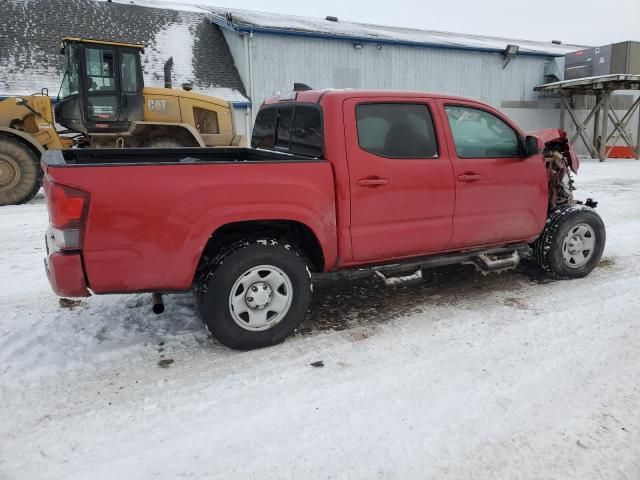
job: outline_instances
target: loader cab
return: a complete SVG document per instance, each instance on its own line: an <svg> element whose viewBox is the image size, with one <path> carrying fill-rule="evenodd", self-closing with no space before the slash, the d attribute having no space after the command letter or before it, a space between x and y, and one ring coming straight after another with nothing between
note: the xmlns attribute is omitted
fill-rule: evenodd
<svg viewBox="0 0 640 480"><path fill-rule="evenodd" d="M143 45L79 39L81 38L64 38L61 45L61 53L65 56L64 65L65 71L55 111L56 121L68 129L85 134L115 133L127 131L132 121L143 121L144 88L140 55L145 50Z"/></svg>

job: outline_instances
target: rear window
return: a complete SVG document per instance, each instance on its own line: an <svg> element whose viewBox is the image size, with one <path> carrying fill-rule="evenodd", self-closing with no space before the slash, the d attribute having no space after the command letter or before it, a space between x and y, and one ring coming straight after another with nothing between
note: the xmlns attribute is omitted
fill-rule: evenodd
<svg viewBox="0 0 640 480"><path fill-rule="evenodd" d="M314 157L321 157L323 152L322 119L319 107L308 105L289 105L263 107L257 115L253 131L251 146L257 148L276 150L298 155Z"/></svg>

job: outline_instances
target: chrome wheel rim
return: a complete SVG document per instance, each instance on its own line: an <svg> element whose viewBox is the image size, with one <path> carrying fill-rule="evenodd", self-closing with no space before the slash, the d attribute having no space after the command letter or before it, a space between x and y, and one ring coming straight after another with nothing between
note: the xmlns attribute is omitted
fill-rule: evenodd
<svg viewBox="0 0 640 480"><path fill-rule="evenodd" d="M20 182L21 176L20 169L16 161L6 155L0 155L0 192L4 192L12 190Z"/></svg>
<svg viewBox="0 0 640 480"><path fill-rule="evenodd" d="M245 330L254 331L262 331L267 330L278 324L287 314L291 306L293 295L293 288L289 276L279 268L269 265L259 265L251 268L244 272L235 282L230 292L229 299L229 310L236 324Z"/></svg>
<svg viewBox="0 0 640 480"><path fill-rule="evenodd" d="M574 226L568 231L563 242L562 251L564 263L570 268L579 268L585 265L592 257L596 246L596 239L595 232L591 226L585 223L581 223Z"/></svg>

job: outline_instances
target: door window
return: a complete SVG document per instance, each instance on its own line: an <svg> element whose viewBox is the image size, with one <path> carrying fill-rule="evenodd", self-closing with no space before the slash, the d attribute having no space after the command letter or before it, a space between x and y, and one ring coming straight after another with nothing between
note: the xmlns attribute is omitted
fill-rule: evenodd
<svg viewBox="0 0 640 480"><path fill-rule="evenodd" d="M456 106L445 106L447 116L451 130L458 158L481 158L514 157L520 157L520 148L516 132L500 118L488 112L475 108Z"/></svg>
<svg viewBox="0 0 640 480"><path fill-rule="evenodd" d="M137 93L139 88L139 84L137 72L137 59L136 55L129 53L121 53L121 79L122 91L125 93Z"/></svg>
<svg viewBox="0 0 640 480"><path fill-rule="evenodd" d="M92 48L86 48L86 70L89 83L88 88L89 92L100 91L111 91L115 90L114 55L114 51Z"/></svg>
<svg viewBox="0 0 640 480"><path fill-rule="evenodd" d="M437 143L433 123L428 107L423 104L385 103L372 103L370 104L361 104L356 107L356 115L359 145L363 150L380 156L392 158L437 158Z"/></svg>

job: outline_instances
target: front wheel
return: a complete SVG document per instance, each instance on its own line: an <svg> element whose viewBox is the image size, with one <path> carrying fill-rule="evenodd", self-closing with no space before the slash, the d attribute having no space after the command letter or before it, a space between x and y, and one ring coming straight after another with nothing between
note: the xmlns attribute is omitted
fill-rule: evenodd
<svg viewBox="0 0 640 480"><path fill-rule="evenodd" d="M303 321L310 301L312 288L309 270L305 261L292 246L271 239L252 242L242 241L225 251L201 278L196 293L197 304L201 317L212 336L230 348L246 350L270 346L284 341Z"/></svg>
<svg viewBox="0 0 640 480"><path fill-rule="evenodd" d="M555 278L580 278L589 274L596 266L600 260L603 252L606 240L606 234L605 227L600 217L592 208L582 205L575 205L570 207L562 208L551 214L543 232L533 245L534 259L544 272Z"/></svg>

